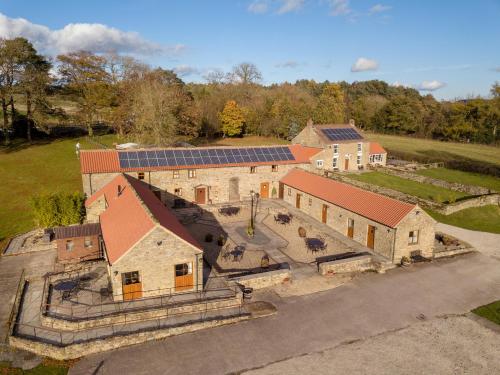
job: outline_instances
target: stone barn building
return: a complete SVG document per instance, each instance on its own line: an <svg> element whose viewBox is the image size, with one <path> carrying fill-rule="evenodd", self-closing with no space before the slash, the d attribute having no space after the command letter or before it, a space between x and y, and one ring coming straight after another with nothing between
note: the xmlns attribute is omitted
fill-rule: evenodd
<svg viewBox="0 0 500 375"><path fill-rule="evenodd" d="M202 290L203 286L203 249L168 208L161 203L150 189L149 185L133 177L119 173L90 197L86 202L87 216L88 220L99 220L103 239L105 257L108 263L108 271L115 301L182 292Z"/></svg>
<svg viewBox="0 0 500 375"><path fill-rule="evenodd" d="M99 223L88 223L88 224L57 227L53 228L54 238L57 248L57 258L59 262L63 263L78 262L103 258L102 245L101 228Z"/></svg>
<svg viewBox="0 0 500 375"><path fill-rule="evenodd" d="M152 191L162 202L171 206L179 207L187 202L202 205L237 201L248 199L253 191L260 194L262 198L277 197L280 179L295 167L309 168L311 157L321 151L321 149L297 145L288 146L237 147L147 149L134 151L96 150L81 151L80 157L83 189L87 196L91 196L118 175L124 173L143 181L151 186Z"/></svg>
<svg viewBox="0 0 500 375"><path fill-rule="evenodd" d="M366 169L368 165L385 165L387 160L387 152L377 143L366 140L358 128L356 128L353 121L348 124L326 124L324 125L314 124L310 119L306 126L292 141L293 144L298 144L309 147L320 148L322 151L314 155L311 159L312 168L318 171L356 171L362 169Z"/></svg>
<svg viewBox="0 0 500 375"><path fill-rule="evenodd" d="M294 169L280 180L280 197L285 201L331 227L337 231L370 248L375 252L389 259L398 264L403 256L409 257L416 255L431 258L433 254L435 230L435 221L417 205L406 203L381 195L371 192L299 169Z"/></svg>

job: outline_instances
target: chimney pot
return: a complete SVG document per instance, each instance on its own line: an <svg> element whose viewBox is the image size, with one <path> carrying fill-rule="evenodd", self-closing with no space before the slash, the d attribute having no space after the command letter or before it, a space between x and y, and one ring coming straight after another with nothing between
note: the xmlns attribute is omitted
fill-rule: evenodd
<svg viewBox="0 0 500 375"><path fill-rule="evenodd" d="M350 119L349 122L349 123L351 126L355 126L355 120L354 119Z"/></svg>

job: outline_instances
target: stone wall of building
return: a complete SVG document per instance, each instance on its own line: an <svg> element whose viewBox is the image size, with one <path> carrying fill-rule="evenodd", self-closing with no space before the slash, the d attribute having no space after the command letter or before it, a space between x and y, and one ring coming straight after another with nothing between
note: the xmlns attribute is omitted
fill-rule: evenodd
<svg viewBox="0 0 500 375"><path fill-rule="evenodd" d="M309 123L297 136L292 139L292 144L300 144L304 146L322 148L326 146L313 128Z"/></svg>
<svg viewBox="0 0 500 375"><path fill-rule="evenodd" d="M419 230L421 239L419 243L418 250L421 250L423 256L432 255L434 235L434 220L418 207L414 209L419 211L418 215L411 213L398 225L397 229L389 227L342 208L286 185L284 187L284 200L295 207L297 194L301 194L300 203L300 209L318 221L322 221L322 215L323 205L327 205L327 213L326 224L335 230L347 236L348 234L348 219L354 219L353 239L365 246L367 245L368 233L368 225L375 227L373 251L397 263L403 255L409 256L411 251L416 250L416 246L408 246L408 230ZM432 244L430 244L430 238L432 238ZM396 241L396 232L398 237Z"/></svg>
<svg viewBox="0 0 500 375"><path fill-rule="evenodd" d="M393 259L393 263L400 263L403 256L409 257L414 252L420 252L420 255L427 258L432 258L433 256L435 237L435 229L436 221L423 210L417 206L398 224L396 232L395 249ZM417 243L410 243L409 238L410 231L418 231L418 239Z"/></svg>
<svg viewBox="0 0 500 375"><path fill-rule="evenodd" d="M125 254L109 267L109 273L113 291L113 298L117 301L123 300L122 283L122 273L128 272L139 271L143 291L142 296L147 297L164 294L175 293L175 264L192 263L193 281L193 288L183 290L184 292L203 289L203 270L202 251L195 248L191 245L158 225Z"/></svg>
<svg viewBox="0 0 500 375"><path fill-rule="evenodd" d="M369 161L369 142L360 139L360 142L340 143L338 145L338 153L334 154L333 145L329 145L322 151L311 158L312 165L311 168L319 170L332 171L336 170L346 172L359 170L361 168L366 169ZM337 168L334 170L333 163L334 155L337 159ZM357 164L357 156L361 155L360 165ZM358 143L361 143L361 153L358 153ZM323 166L318 166L318 160L323 161ZM346 159L348 160L347 170L346 167Z"/></svg>
<svg viewBox="0 0 500 375"><path fill-rule="evenodd" d="M87 197L89 197L107 184L115 177L121 173L99 173L97 174L82 174L82 178L83 190Z"/></svg>
<svg viewBox="0 0 500 375"><path fill-rule="evenodd" d="M86 222L91 223L96 223L100 221L99 215L100 216L106 209L106 200L103 194L102 196L95 200L90 206L86 206Z"/></svg>

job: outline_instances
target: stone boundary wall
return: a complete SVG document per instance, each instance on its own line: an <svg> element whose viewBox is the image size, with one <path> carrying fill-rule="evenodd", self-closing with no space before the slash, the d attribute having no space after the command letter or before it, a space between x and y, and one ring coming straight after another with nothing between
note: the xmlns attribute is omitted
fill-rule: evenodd
<svg viewBox="0 0 500 375"><path fill-rule="evenodd" d="M436 252L434 253L433 258L436 259L458 255L474 252L475 250L476 249L469 247L465 247L467 248L461 248Z"/></svg>
<svg viewBox="0 0 500 375"><path fill-rule="evenodd" d="M454 213L468 208L479 207L489 205L500 205L500 194L491 194L489 195L485 195L478 197L460 201L452 204L445 205L437 211L445 215L449 215Z"/></svg>
<svg viewBox="0 0 500 375"><path fill-rule="evenodd" d="M287 268L283 268L278 270L249 275L233 278L232 280L246 287L256 289L260 289L277 285L281 284L290 280L292 275L290 268L289 268L287 264Z"/></svg>
<svg viewBox="0 0 500 375"><path fill-rule="evenodd" d="M466 193L472 195L481 195L493 193L490 189L484 187L450 182L438 179L420 175L407 171L392 167L386 167L384 168L379 168L378 171L416 182L429 184L447 189Z"/></svg>
<svg viewBox="0 0 500 375"><path fill-rule="evenodd" d="M249 315L239 316L212 320L180 326L119 336L110 337L105 339L94 340L84 343L72 344L65 346L59 346L32 340L16 336L9 336L9 344L13 347L31 352L41 356L47 356L57 360L66 360L79 358L88 355L132 345L139 344L149 341L161 339L168 337L233 323L243 320L250 319Z"/></svg>
<svg viewBox="0 0 500 375"><path fill-rule="evenodd" d="M331 275L337 273L358 272L362 271L371 270L375 268L372 260L372 255L364 255L360 256L349 258L320 263L318 267L319 267L319 273L324 276L327 275Z"/></svg>
<svg viewBox="0 0 500 375"><path fill-rule="evenodd" d="M151 320L173 316L209 311L228 308L234 308L242 306L242 292L239 292L235 297L209 301L205 302L192 303L180 306L173 307L159 308L148 310L124 313L103 317L84 319L86 320L73 321L45 315L40 315L42 326L49 327L53 329L69 331L76 331L89 329L98 327L123 324L134 322Z"/></svg>

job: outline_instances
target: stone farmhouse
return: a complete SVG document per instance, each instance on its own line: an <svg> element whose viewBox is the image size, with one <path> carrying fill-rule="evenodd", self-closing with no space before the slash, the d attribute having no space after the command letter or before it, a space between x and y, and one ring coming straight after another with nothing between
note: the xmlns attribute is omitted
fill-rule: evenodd
<svg viewBox="0 0 500 375"><path fill-rule="evenodd" d="M144 297L190 291L197 291L203 287L203 249L168 208L161 203L150 189L148 184L126 174L119 174L86 200L87 219L97 221L102 233L102 242L103 252L108 265L108 272L115 301L135 299Z"/></svg>
<svg viewBox="0 0 500 375"><path fill-rule="evenodd" d="M328 124L324 125L314 124L310 119L306 126L297 136L293 138L292 143L308 147L313 147L322 149L322 151L314 155L311 159L312 166L318 170L323 171L355 171L367 168L368 165L385 165L387 160L387 153L385 149L376 142L372 142L365 139L358 128L355 127L353 119L349 124Z"/></svg>
<svg viewBox="0 0 500 375"><path fill-rule="evenodd" d="M280 198L292 205L347 236L389 259L394 263L399 263L403 257L419 255L430 258L433 254L435 230L435 221L417 205L413 205L371 192L299 169L294 169L280 180Z"/></svg>

